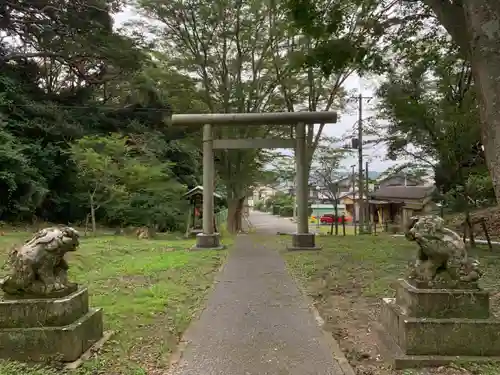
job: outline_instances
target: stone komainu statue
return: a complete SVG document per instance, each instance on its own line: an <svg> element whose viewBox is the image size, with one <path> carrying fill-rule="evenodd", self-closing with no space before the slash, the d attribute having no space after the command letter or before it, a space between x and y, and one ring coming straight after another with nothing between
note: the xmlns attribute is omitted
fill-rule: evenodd
<svg viewBox="0 0 500 375"><path fill-rule="evenodd" d="M444 226L444 221L441 217L432 215L413 217L410 225L406 232L406 238L419 244L418 258L412 266L410 277L416 281L431 286L437 282L444 283L448 287L458 287L463 285L477 282L481 276L479 268L479 262L468 257L466 246L461 237L455 232L449 229Z"/></svg>
<svg viewBox="0 0 500 375"><path fill-rule="evenodd" d="M7 264L11 272L0 281L0 285L5 294L9 295L37 297L41 298L46 297L67 295L76 290L76 284L70 283L67 276L68 265L64 258L65 254L76 250L79 245L79 233L71 227L61 226L47 228L39 231L29 240L22 245L14 248L11 252Z"/></svg>

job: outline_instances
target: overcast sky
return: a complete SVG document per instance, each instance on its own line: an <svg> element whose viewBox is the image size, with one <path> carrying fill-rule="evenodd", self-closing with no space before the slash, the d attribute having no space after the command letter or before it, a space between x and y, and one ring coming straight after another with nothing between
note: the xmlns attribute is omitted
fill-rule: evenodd
<svg viewBox="0 0 500 375"><path fill-rule="evenodd" d="M325 126L324 131L325 135L337 137L343 137L350 134L356 137L356 126L358 118L358 107L354 101L345 112L339 114L339 121L335 124L329 124ZM372 146L366 146L365 156L365 160L370 163L369 169L373 171L382 172L388 168L398 163L390 160L386 160L386 147L382 144ZM345 88L348 92L354 92L357 96L360 92L366 97L373 96L377 84L374 80L360 79L356 74L346 79ZM129 8L126 10L116 15L115 20L118 27L138 16ZM371 108L373 108L373 102L368 104L365 100L363 104L364 109L363 114L364 119L376 115ZM350 166L357 163L357 152L354 152L352 156L345 159L343 163L343 167L350 170Z"/></svg>
<svg viewBox="0 0 500 375"><path fill-rule="evenodd" d="M355 100L345 111L339 114L339 121L335 124L331 124L325 127L324 133L329 136L342 137L349 135L357 137L358 106ZM379 144L375 145L365 145L364 160L370 162L369 169L373 171L382 172L388 168L397 164L397 162L386 159L386 148L384 144ZM374 80L361 78L356 75L352 75L346 80L345 89L349 92L355 92L355 95L362 93L364 97L373 97L378 83ZM376 98L369 101L363 100L363 118L366 119L375 116L374 105ZM357 151L355 151L352 156L344 161L343 165L348 168L352 165L357 163Z"/></svg>

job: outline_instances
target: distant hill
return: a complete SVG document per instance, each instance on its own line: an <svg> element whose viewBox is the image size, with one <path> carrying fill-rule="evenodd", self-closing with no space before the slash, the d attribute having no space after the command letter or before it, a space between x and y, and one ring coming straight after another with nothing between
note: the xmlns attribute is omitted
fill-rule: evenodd
<svg viewBox="0 0 500 375"><path fill-rule="evenodd" d="M369 178L372 179L377 179L382 173L383 172L373 171L369 171L368 174ZM347 177L351 174L347 172L341 172L340 175L344 177ZM357 175L357 171L356 169L356 173Z"/></svg>
<svg viewBox="0 0 500 375"><path fill-rule="evenodd" d="M382 173L383 172L373 171L369 171L368 174L370 179L375 179L379 177Z"/></svg>

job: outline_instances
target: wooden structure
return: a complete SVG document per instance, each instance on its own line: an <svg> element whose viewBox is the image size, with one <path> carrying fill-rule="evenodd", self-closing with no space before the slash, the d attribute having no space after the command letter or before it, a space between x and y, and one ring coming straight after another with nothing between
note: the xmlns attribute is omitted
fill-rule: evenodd
<svg viewBox="0 0 500 375"><path fill-rule="evenodd" d="M435 205L432 200L432 195L435 189L435 186L390 186L381 188L370 194L369 204L371 220L372 222L382 224L388 222L399 225L406 226L410 218L415 215L430 213L433 209Z"/></svg>
<svg viewBox="0 0 500 375"><path fill-rule="evenodd" d="M493 251L491 240L489 233L487 229L486 221L483 217L479 218L472 219L469 214L466 214L466 217L464 221L461 225L463 232L463 241L466 242L468 236L470 243L471 247L475 247L476 243L475 242L474 230L476 225L479 224L485 236L490 251Z"/></svg>
<svg viewBox="0 0 500 375"><path fill-rule="evenodd" d="M190 203L190 208L187 214L186 237L195 236L200 233L203 233L203 186L196 186L183 195L183 198L187 199ZM215 192L214 195L214 200L222 200L223 198ZM215 220L214 216L214 228L216 227Z"/></svg>
<svg viewBox="0 0 500 375"><path fill-rule="evenodd" d="M359 195L357 190L353 191L340 194L338 199L339 205L344 207L343 213L345 216L353 219L353 222L357 222L355 218L359 219L360 203Z"/></svg>

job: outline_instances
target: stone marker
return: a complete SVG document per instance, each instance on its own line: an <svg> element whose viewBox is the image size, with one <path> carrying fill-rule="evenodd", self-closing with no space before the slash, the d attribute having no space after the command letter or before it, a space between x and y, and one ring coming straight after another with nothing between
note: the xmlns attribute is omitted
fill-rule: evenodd
<svg viewBox="0 0 500 375"><path fill-rule="evenodd" d="M411 367L440 366L459 360L468 361L483 361L500 360L500 321L490 316L489 293L478 286L478 281L481 276L479 262L468 257L465 245L458 234L444 227L444 222L440 217L431 215L413 218L410 228L406 232L406 238L419 244L418 258L410 267L410 272L407 278L398 281L395 298L383 298L380 319L381 325L375 324L381 341L381 347L396 369Z"/></svg>
<svg viewBox="0 0 500 375"><path fill-rule="evenodd" d="M69 282L67 275L68 265L64 258L66 252L75 251L79 244L79 233L71 227L60 226L44 229L38 232L27 242L11 251L7 264L11 271L0 283L4 295L0 303L0 357L25 361L43 361L51 359L67 362L75 361L91 346L103 336L103 318L101 309L89 309L87 288L78 288L77 284Z"/></svg>

